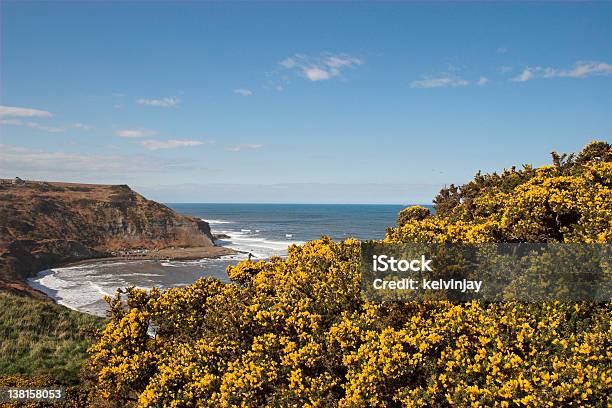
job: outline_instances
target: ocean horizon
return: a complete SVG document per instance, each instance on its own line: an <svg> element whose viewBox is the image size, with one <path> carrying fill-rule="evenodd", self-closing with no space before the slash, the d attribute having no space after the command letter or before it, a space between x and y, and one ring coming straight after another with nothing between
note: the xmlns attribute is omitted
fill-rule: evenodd
<svg viewBox="0 0 612 408"><path fill-rule="evenodd" d="M294 243L298 244L325 236L338 240L346 239L351 237L363 240L383 238L387 227L394 226L399 212L406 205L384 204L256 204L232 203L165 203L171 208L180 214L198 217L208 222L213 233L230 235L231 239L218 242L218 244L242 251L251 252L257 257L264 258L275 255L281 255L288 245ZM428 207L433 211L433 205Z"/></svg>

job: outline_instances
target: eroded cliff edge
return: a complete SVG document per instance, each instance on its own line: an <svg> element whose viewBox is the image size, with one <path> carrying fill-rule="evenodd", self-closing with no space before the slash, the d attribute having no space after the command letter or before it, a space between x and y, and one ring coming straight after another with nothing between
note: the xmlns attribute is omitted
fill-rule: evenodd
<svg viewBox="0 0 612 408"><path fill-rule="evenodd" d="M198 219L177 214L165 205L149 200L132 190L126 185L101 185L29 181L14 184L0 183L0 289L21 292L31 292L23 281L41 270L64 263L106 256L137 249L156 250L171 247L214 247L213 240L208 223Z"/></svg>

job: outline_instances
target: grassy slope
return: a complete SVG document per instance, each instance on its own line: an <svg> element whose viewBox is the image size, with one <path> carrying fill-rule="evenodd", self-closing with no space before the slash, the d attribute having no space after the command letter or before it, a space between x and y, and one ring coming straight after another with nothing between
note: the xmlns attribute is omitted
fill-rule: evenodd
<svg viewBox="0 0 612 408"><path fill-rule="evenodd" d="M0 292L0 375L22 374L27 376L50 374L58 381L67 384L74 384L78 382L78 375L86 356L86 349L89 345L86 334L89 329L96 327L102 327L103 319L77 312L56 304Z"/></svg>

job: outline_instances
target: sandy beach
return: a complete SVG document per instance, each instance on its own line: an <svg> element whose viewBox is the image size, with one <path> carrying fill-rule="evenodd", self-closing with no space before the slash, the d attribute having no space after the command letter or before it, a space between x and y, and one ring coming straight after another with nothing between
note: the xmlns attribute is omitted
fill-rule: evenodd
<svg viewBox="0 0 612 408"><path fill-rule="evenodd" d="M68 267L96 263L104 261L123 260L158 260L181 261L204 259L211 259L218 258L222 256L233 255L240 252L233 249L221 246L215 246L213 247L199 247L177 248L167 248L156 250L151 250L144 252L135 252L108 257L92 258L66 264L62 264L61 267Z"/></svg>

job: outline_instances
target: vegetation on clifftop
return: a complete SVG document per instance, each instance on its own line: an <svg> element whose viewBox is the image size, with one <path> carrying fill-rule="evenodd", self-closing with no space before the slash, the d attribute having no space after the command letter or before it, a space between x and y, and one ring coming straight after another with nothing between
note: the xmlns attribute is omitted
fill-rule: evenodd
<svg viewBox="0 0 612 408"><path fill-rule="evenodd" d="M202 279L187 287L160 291L129 290L126 304L117 297L110 301L112 315L98 342L91 347L90 369L97 379L96 393L115 406L212 407L345 407L456 406L519 407L569 406L602 407L611 406L612 368L612 305L558 302L525 304L510 302L490 304L474 302L374 303L361 299L358 241L352 240L336 243L326 238L303 245L290 247L287 259L273 258L268 261L244 262L227 270L234 284L225 284L213 279ZM576 156L553 155L553 165L536 168L510 169L499 175L477 175L471 183L443 190L436 199L436 215L431 215L420 209L402 211L397 228L388 229L386 242L612 242L612 146L596 141ZM150 323L158 328L153 339L147 333Z"/></svg>
<svg viewBox="0 0 612 408"><path fill-rule="evenodd" d="M573 242L596 243L612 242L612 147L606 142L592 142L577 155L561 155L553 153L553 164L536 168L525 164L522 169L512 168L498 174L483 175L478 173L472 181L462 186L451 186L442 190L434 200L436 212L435 216L427 216L420 211L407 222L401 221L399 227L388 231L386 241L463 242ZM418 207L412 207L401 212L417 211Z"/></svg>

